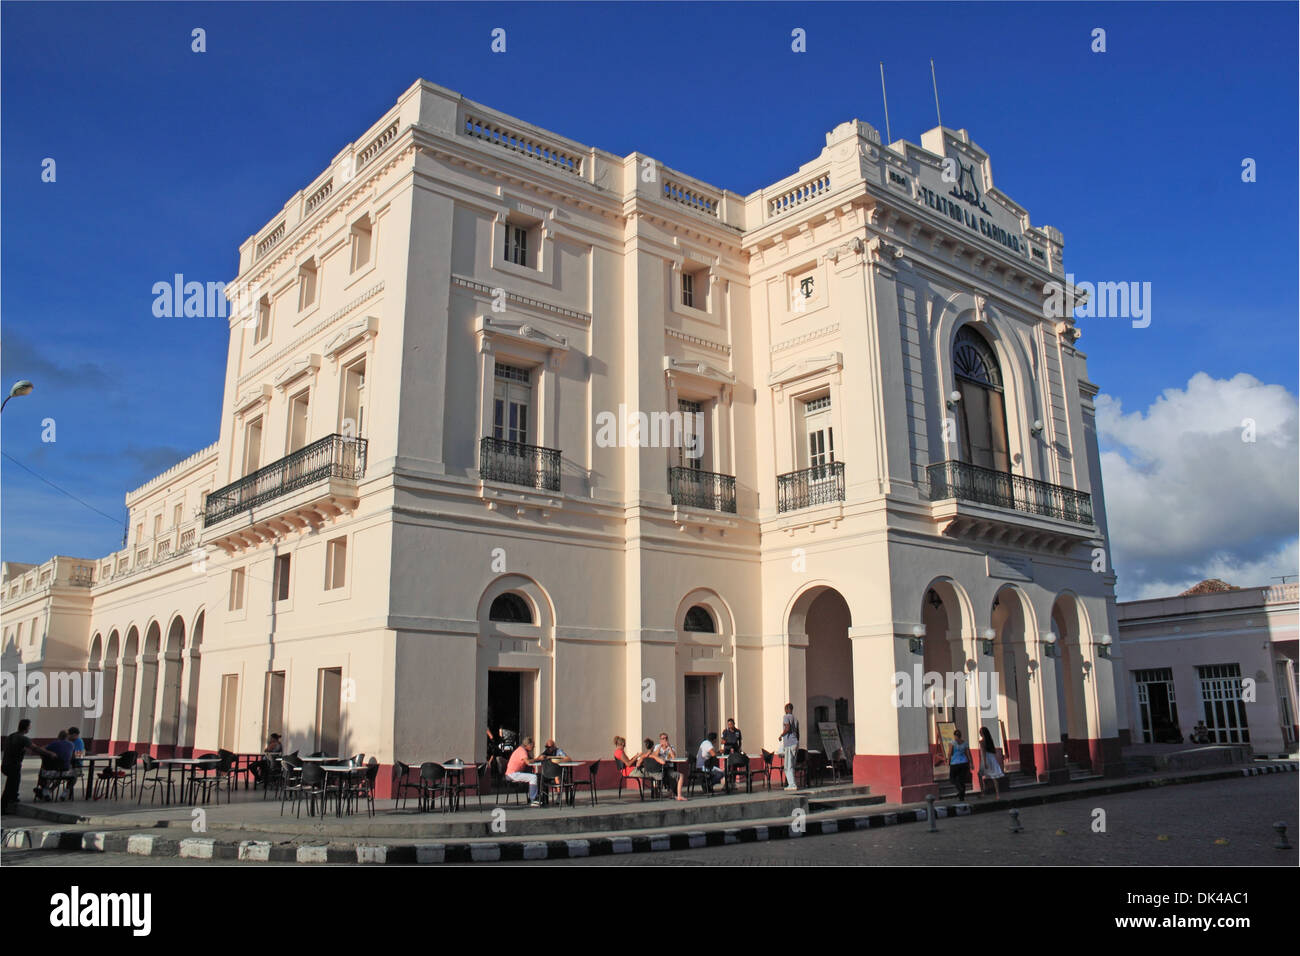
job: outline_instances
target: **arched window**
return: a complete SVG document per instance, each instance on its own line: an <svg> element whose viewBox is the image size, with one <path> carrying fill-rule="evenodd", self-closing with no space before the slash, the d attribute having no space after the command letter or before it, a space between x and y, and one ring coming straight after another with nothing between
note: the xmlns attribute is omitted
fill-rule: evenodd
<svg viewBox="0 0 1300 956"><path fill-rule="evenodd" d="M716 626L712 615L706 607L699 605L694 605L686 613L683 627L684 631L693 632L716 633Z"/></svg>
<svg viewBox="0 0 1300 956"><path fill-rule="evenodd" d="M968 325L959 329L954 341L952 358L955 381L960 395L961 459L970 464L1003 472L1010 471L1001 372L995 353L986 340Z"/></svg>
<svg viewBox="0 0 1300 956"><path fill-rule="evenodd" d="M496 597L491 604L489 612L489 620L493 622L534 624L531 606L521 595L511 592L506 592Z"/></svg>

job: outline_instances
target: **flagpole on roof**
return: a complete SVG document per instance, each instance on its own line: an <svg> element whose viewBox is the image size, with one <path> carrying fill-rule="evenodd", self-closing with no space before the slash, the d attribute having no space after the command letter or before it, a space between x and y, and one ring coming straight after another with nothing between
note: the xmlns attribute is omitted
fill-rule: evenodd
<svg viewBox="0 0 1300 956"><path fill-rule="evenodd" d="M939 103L939 97L937 87L937 79L935 73L934 61L932 57L930 61L936 108L936 114L940 128L943 124L941 119Z"/></svg>

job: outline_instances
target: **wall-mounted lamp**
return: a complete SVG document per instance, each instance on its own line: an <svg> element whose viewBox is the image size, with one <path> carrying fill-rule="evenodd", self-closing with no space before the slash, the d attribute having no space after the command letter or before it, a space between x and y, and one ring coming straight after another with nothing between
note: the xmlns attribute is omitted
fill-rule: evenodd
<svg viewBox="0 0 1300 956"><path fill-rule="evenodd" d="M1044 425L1041 419L1035 419L1032 424L1030 430L1032 435L1037 436L1043 432Z"/></svg>
<svg viewBox="0 0 1300 956"><path fill-rule="evenodd" d="M926 632L924 625L917 624L912 628L912 636L909 640L909 651L914 654L923 654L924 650L924 639Z"/></svg>
<svg viewBox="0 0 1300 956"><path fill-rule="evenodd" d="M1102 634L1098 642L1098 656L1106 659L1110 659L1113 640L1110 634Z"/></svg>
<svg viewBox="0 0 1300 956"><path fill-rule="evenodd" d="M987 628L982 632L981 641L981 651L984 656L993 657L993 643L996 633L993 628Z"/></svg>
<svg viewBox="0 0 1300 956"><path fill-rule="evenodd" d="M1044 644L1044 656L1053 658L1057 657L1057 638L1055 634L1051 632L1044 632L1041 636L1042 643Z"/></svg>
<svg viewBox="0 0 1300 956"><path fill-rule="evenodd" d="M947 409L952 410L961 400L961 392L954 390L949 393L946 403Z"/></svg>
<svg viewBox="0 0 1300 956"><path fill-rule="evenodd" d="M943 603L941 598L934 589L929 589L927 596L927 600L931 606L936 609L940 608Z"/></svg>

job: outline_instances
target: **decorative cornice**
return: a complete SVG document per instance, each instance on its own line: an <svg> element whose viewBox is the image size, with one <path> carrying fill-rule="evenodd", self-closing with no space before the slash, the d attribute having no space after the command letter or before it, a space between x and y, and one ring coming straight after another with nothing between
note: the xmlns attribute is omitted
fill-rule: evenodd
<svg viewBox="0 0 1300 956"><path fill-rule="evenodd" d="M773 345L769 350L772 354L797 346L801 344L838 333L840 329L839 323L835 323L794 338L789 339Z"/></svg>
<svg viewBox="0 0 1300 956"><path fill-rule="evenodd" d="M732 350L731 345L718 343L672 328L665 328L665 336L726 355L730 355Z"/></svg>
<svg viewBox="0 0 1300 956"><path fill-rule="evenodd" d="M564 356L570 349L567 338L553 334L524 321L483 315L476 317L474 326L480 353L493 351L497 341L502 340L520 343L546 352L549 366L553 369L558 367Z"/></svg>
<svg viewBox="0 0 1300 956"><path fill-rule="evenodd" d="M589 325L592 320L591 314L577 311L519 294L503 288L507 301L525 307L554 314ZM490 298L495 298L497 294L493 287L473 279L455 274L451 276L452 284L480 293Z"/></svg>
<svg viewBox="0 0 1300 956"><path fill-rule="evenodd" d="M255 406L270 400L272 392L271 386L264 384L258 384L246 390L238 396L234 403L233 412L237 414L242 413Z"/></svg>

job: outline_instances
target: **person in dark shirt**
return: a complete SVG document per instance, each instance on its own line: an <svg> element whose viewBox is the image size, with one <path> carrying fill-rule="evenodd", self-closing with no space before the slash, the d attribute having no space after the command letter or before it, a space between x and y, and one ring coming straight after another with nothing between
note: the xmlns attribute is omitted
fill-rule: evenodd
<svg viewBox="0 0 1300 956"><path fill-rule="evenodd" d="M47 751L52 755L43 758L36 795L43 799L51 800L57 797L61 785L71 779L72 770L71 763L75 750L74 744L69 740L67 731L60 730L57 739L48 746Z"/></svg>
<svg viewBox="0 0 1300 956"><path fill-rule="evenodd" d="M54 757L52 753L44 748L34 745L27 734L31 724L30 719L21 719L17 731L7 739L0 764L5 780L3 795L0 799L0 812L9 812L18 801L18 794L21 780L22 762L27 754L44 757Z"/></svg>

